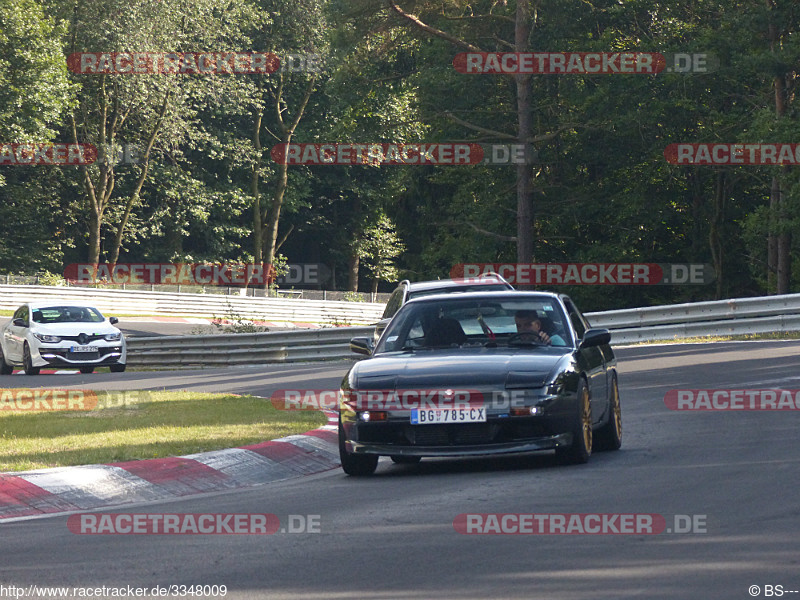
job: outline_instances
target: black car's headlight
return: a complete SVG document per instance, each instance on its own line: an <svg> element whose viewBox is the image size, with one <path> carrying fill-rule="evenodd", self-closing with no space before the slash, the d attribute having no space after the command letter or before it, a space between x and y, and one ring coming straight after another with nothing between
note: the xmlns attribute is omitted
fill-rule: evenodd
<svg viewBox="0 0 800 600"><path fill-rule="evenodd" d="M103 338L107 341L119 341L121 338L121 334L122 333L118 332L117 333L107 334Z"/></svg>
<svg viewBox="0 0 800 600"><path fill-rule="evenodd" d="M34 333L34 337L40 341L46 343L58 343L62 341L61 337L57 336L44 334Z"/></svg>
<svg viewBox="0 0 800 600"><path fill-rule="evenodd" d="M506 399L510 401L508 407L510 416L536 416L542 414L543 410L539 405L542 395L541 389L514 389L506 392Z"/></svg>
<svg viewBox="0 0 800 600"><path fill-rule="evenodd" d="M546 395L551 396L556 396L560 394L564 391L564 386L563 382L558 381L549 384L545 387L545 391Z"/></svg>

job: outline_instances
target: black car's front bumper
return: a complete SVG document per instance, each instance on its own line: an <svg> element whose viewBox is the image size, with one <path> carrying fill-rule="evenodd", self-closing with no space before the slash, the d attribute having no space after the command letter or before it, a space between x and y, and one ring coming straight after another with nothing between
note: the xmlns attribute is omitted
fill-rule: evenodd
<svg viewBox="0 0 800 600"><path fill-rule="evenodd" d="M405 446L347 441L346 446L348 451L354 454L364 454L400 456L441 457L471 456L507 454L530 452L540 450L548 450L560 447L569 447L572 443L572 433L565 433L557 435L530 440L489 444L448 446Z"/></svg>
<svg viewBox="0 0 800 600"><path fill-rule="evenodd" d="M442 424L411 424L408 418L396 417L386 422L361 422L350 414L342 415L342 422L347 450L354 454L368 454L406 456L464 456L529 452L539 450L548 450L571 445L572 435L569 420L559 412L545 416L489 416L486 422Z"/></svg>

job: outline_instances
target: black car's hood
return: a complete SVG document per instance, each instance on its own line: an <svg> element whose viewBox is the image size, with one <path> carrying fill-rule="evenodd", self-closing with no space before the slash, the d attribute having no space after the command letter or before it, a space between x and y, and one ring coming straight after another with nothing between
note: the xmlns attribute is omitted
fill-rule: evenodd
<svg viewBox="0 0 800 600"><path fill-rule="evenodd" d="M412 353L386 353L356 364L353 371L351 381L355 389L396 390L416 389L471 388L481 389L487 387L513 389L538 387L546 384L559 363L571 352L571 348L543 348L533 352L529 349L505 348L460 349L429 351L425 350Z"/></svg>

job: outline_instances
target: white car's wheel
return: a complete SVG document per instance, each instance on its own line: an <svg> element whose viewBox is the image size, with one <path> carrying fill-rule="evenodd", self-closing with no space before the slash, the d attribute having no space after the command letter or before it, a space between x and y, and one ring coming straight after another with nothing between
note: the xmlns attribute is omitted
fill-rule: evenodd
<svg viewBox="0 0 800 600"><path fill-rule="evenodd" d="M13 367L6 362L2 349L2 345L0 345L0 375L9 375L13 373Z"/></svg>
<svg viewBox="0 0 800 600"><path fill-rule="evenodd" d="M29 346L27 341L24 346L23 355L23 365L24 371L26 375L38 375L40 372L40 367L34 367L32 363L32 359Z"/></svg>

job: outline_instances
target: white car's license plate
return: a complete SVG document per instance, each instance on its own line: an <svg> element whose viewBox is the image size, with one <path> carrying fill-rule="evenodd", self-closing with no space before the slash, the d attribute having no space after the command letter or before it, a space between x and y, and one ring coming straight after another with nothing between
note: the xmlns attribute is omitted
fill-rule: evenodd
<svg viewBox="0 0 800 600"><path fill-rule="evenodd" d="M455 408L453 409L415 409L411 411L411 424L438 424L457 423L486 422L486 408Z"/></svg>
<svg viewBox="0 0 800 600"><path fill-rule="evenodd" d="M83 353L98 352L99 350L97 346L80 345L78 346L74 346L70 348L70 352L75 353Z"/></svg>

